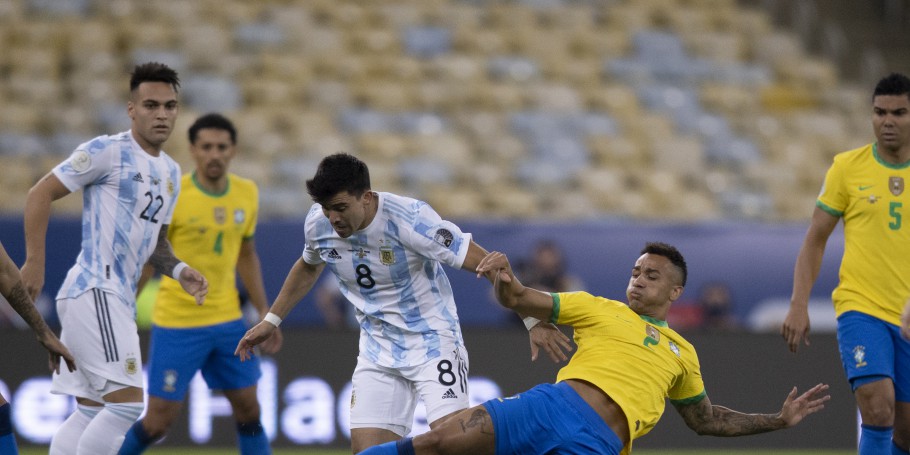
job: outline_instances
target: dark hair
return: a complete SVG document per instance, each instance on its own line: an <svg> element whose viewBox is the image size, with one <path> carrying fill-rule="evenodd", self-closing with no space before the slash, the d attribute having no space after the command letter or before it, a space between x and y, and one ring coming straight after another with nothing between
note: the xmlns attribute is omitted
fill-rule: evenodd
<svg viewBox="0 0 910 455"><path fill-rule="evenodd" d="M347 153L337 153L326 157L321 161L314 177L306 182L307 191L314 201L321 204L327 202L329 198L346 191L357 197L361 196L364 192L370 189L370 182L369 171L366 164L357 158Z"/></svg>
<svg viewBox="0 0 910 455"><path fill-rule="evenodd" d="M682 281L681 285L685 287L687 280L687 266L684 258L680 252L673 246L662 242L648 242L639 254L653 254L665 257L680 270Z"/></svg>
<svg viewBox="0 0 910 455"><path fill-rule="evenodd" d="M877 96L882 95L906 95L910 98L910 79L906 76L900 73L892 73L879 81L874 90L873 99Z"/></svg>
<svg viewBox="0 0 910 455"><path fill-rule="evenodd" d="M177 72L166 65L158 62L147 62L149 63L140 64L136 66L131 74L130 83L130 92L135 91L142 82L162 82L170 84L176 92L180 84Z"/></svg>
<svg viewBox="0 0 910 455"><path fill-rule="evenodd" d="M233 124L229 119L218 113L209 113L197 118L193 124L189 127L188 134L190 143L194 144L198 136L199 129L217 129L229 132L232 144L236 144L237 133Z"/></svg>

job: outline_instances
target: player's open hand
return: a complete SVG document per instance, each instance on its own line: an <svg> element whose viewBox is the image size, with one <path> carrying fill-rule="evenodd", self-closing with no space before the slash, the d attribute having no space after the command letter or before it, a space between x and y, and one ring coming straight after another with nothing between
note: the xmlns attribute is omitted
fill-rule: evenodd
<svg viewBox="0 0 910 455"><path fill-rule="evenodd" d="M504 253L494 251L489 253L481 260L476 269L477 277L485 276L496 284L496 279L504 283L510 283L512 280L512 270L507 257Z"/></svg>
<svg viewBox="0 0 910 455"><path fill-rule="evenodd" d="M48 331L47 334L38 337L38 340L49 353L49 369L59 374L60 370L60 362L61 358L64 360L69 371L72 372L76 370L76 366L75 361L72 355L68 350L56 336Z"/></svg>
<svg viewBox="0 0 910 455"><path fill-rule="evenodd" d="M205 277L199 272L191 267L186 267L180 272L179 281L184 290L188 293L194 296L197 305L202 305L208 292L208 283Z"/></svg>
<svg viewBox="0 0 910 455"><path fill-rule="evenodd" d="M573 348L568 337L564 334L552 323L540 322L529 330L531 353L531 360L535 361L538 356L540 348L543 348L554 363L565 362L568 358L566 353L572 351Z"/></svg>
<svg viewBox="0 0 910 455"><path fill-rule="evenodd" d="M798 397L796 397L797 391L796 387L793 388L786 399L780 413L780 417L785 423L787 427L791 427L799 423L803 418L824 408L824 403L830 399L830 395L825 394L829 387L827 384L820 383Z"/></svg>
<svg viewBox="0 0 910 455"><path fill-rule="evenodd" d="M283 336L282 332L280 328L276 327L271 336L266 339L261 343L260 348L263 353L268 354L273 354L279 351L283 344Z"/></svg>
<svg viewBox="0 0 910 455"><path fill-rule="evenodd" d="M235 351L234 355L238 355L242 362L253 357L253 348L262 343L269 338L277 331L277 327L272 323L265 321L261 321L255 326L247 331L245 335L241 339Z"/></svg>
<svg viewBox="0 0 910 455"><path fill-rule="evenodd" d="M908 301L905 307L901 317L901 334L906 340L910 340L910 301Z"/></svg>
<svg viewBox="0 0 910 455"><path fill-rule="evenodd" d="M804 342L806 346L810 345L808 336L810 328L810 322L808 313L808 309L804 306L791 305L790 309L781 327L781 334L786 341L790 351L796 353L801 342Z"/></svg>

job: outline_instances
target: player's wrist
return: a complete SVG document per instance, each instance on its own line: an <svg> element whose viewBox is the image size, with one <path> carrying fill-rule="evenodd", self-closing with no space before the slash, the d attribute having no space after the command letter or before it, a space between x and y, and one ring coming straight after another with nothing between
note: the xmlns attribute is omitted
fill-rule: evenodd
<svg viewBox="0 0 910 455"><path fill-rule="evenodd" d="M528 317L523 318L523 322L527 330L529 330L529 331L534 327L540 322L540 320L530 316Z"/></svg>
<svg viewBox="0 0 910 455"><path fill-rule="evenodd" d="M274 313L270 312L268 313L267 313L263 319L263 321L268 322L273 325L277 328L281 323L283 319Z"/></svg>
<svg viewBox="0 0 910 455"><path fill-rule="evenodd" d="M175 279L179 280L181 272L188 267L190 267L186 263L181 261L174 267L171 273L171 277Z"/></svg>

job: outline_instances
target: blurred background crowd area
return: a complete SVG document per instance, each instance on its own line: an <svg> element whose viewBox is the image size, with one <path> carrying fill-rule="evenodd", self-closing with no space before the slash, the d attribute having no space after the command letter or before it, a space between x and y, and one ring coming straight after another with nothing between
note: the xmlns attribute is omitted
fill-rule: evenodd
<svg viewBox="0 0 910 455"><path fill-rule="evenodd" d="M310 202L303 187L321 157L340 150L356 154L369 163L375 188L425 199L447 218L573 219L607 217L679 222L742 219L778 222L807 220L833 154L872 142L870 99L874 83L890 71L908 71L908 41L900 34L910 23L910 4L903 0L751 0L386 0L192 0L0 0L0 213L20 217L28 188L79 144L95 136L127 129L128 73L137 62L162 61L180 71L182 113L166 151L191 170L185 129L200 114L218 110L238 124L240 153L232 169L261 185L262 219L302 216ZM56 203L56 213L78 215L82 201L77 196Z"/></svg>

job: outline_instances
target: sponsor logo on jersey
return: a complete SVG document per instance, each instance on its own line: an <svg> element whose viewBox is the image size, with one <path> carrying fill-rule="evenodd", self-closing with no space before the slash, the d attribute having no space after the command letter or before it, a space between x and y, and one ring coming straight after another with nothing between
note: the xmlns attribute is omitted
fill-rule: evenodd
<svg viewBox="0 0 910 455"><path fill-rule="evenodd" d="M380 259L382 264L389 266L395 263L396 261L395 255L393 249L390 247L380 247Z"/></svg>
<svg viewBox="0 0 910 455"><path fill-rule="evenodd" d="M242 224L245 220L245 210L241 208L239 208L234 210L234 220L235 224Z"/></svg>
<svg viewBox="0 0 910 455"><path fill-rule="evenodd" d="M867 365L867 363L865 360L865 346L859 345L853 348L853 355L855 363L857 368L863 367Z"/></svg>
<svg viewBox="0 0 910 455"><path fill-rule="evenodd" d="M80 173L88 170L91 165L91 157L86 151L78 150L74 152L70 161L70 164L75 172Z"/></svg>
<svg viewBox="0 0 910 455"><path fill-rule="evenodd" d="M333 259L341 259L342 257L337 251L336 249L332 249L327 255L328 258Z"/></svg>
<svg viewBox="0 0 910 455"><path fill-rule="evenodd" d="M904 181L902 177L891 176L893 177L889 177L889 189L893 195L898 196L903 193L904 187Z"/></svg>
<svg viewBox="0 0 910 455"><path fill-rule="evenodd" d="M870 195L867 200L871 204L873 204L879 200L875 195Z"/></svg>
<svg viewBox="0 0 910 455"><path fill-rule="evenodd" d="M454 239L454 235L450 231L446 229L438 229L435 233L433 239L438 243L446 247L450 247Z"/></svg>
<svg viewBox="0 0 910 455"><path fill-rule="evenodd" d="M226 220L226 208L221 206L217 207L214 207L214 219L217 224L224 224Z"/></svg>
<svg viewBox="0 0 910 455"><path fill-rule="evenodd" d="M156 186L160 184L160 179L153 176L151 178L150 176L151 183Z"/></svg>
<svg viewBox="0 0 910 455"><path fill-rule="evenodd" d="M142 177L141 173L136 173L132 179L132 180L136 182L143 183L144 181L143 177Z"/></svg>
<svg viewBox="0 0 910 455"><path fill-rule="evenodd" d="M366 257L371 252L368 250L364 250L362 247L356 250L354 249L347 250L353 253L360 259L362 259Z"/></svg>
<svg viewBox="0 0 910 455"><path fill-rule="evenodd" d="M177 381L177 372L174 370L166 370L164 373L164 381L163 390L166 392L176 392L175 385Z"/></svg>
<svg viewBox="0 0 910 455"><path fill-rule="evenodd" d="M450 387L442 396L441 399L457 399L458 397L455 393Z"/></svg>

